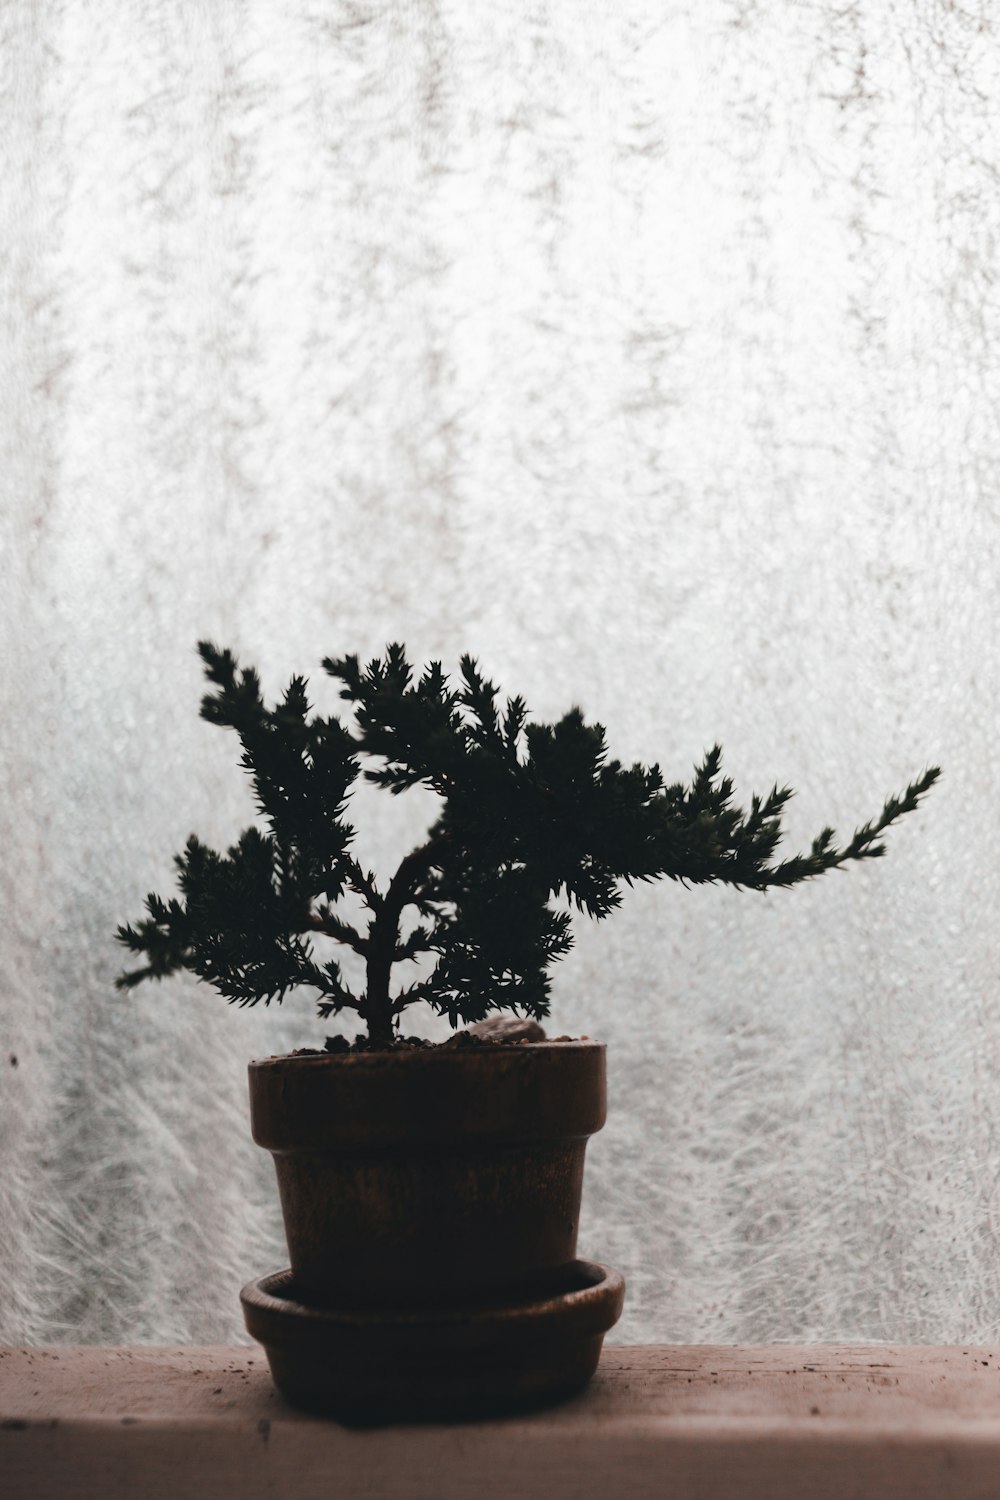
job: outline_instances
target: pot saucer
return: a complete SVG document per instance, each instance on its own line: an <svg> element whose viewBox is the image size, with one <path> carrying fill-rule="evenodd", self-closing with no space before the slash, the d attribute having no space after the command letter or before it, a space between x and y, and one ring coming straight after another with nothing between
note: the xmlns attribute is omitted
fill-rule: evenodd
<svg viewBox="0 0 1000 1500"><path fill-rule="evenodd" d="M412 1310L311 1306L297 1299L292 1271L287 1270L252 1280L240 1291L247 1331L264 1346L276 1386L292 1405L355 1424L399 1420L455 1420L528 1410L554 1403L583 1388L596 1370L605 1333L617 1322L623 1306L624 1283L620 1273L591 1261L577 1260L566 1268L561 1290L501 1303Z"/></svg>

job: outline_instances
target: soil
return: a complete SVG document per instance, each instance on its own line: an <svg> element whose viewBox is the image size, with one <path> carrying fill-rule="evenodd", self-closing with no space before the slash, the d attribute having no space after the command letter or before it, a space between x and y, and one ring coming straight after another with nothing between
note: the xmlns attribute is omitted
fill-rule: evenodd
<svg viewBox="0 0 1000 1500"><path fill-rule="evenodd" d="M466 1032L458 1032L443 1042L435 1043L419 1037L400 1037L388 1048L373 1047L368 1038L363 1036L351 1041L342 1035L327 1037L325 1049L307 1048L295 1049L290 1056L322 1055L326 1053L347 1054L357 1054L375 1051L402 1051L416 1049L447 1050L476 1050L530 1046L539 1040L565 1042L590 1039L585 1037L578 1038L565 1035L554 1038L522 1038L478 1037Z"/></svg>
<svg viewBox="0 0 1000 1500"><path fill-rule="evenodd" d="M452 1050L479 1050L499 1047L506 1048L530 1045L536 1042L552 1040L557 1042L588 1041L588 1037L577 1038L564 1035L554 1038L548 1038L541 1027L534 1023L508 1023L501 1028L496 1022L486 1022L455 1033L444 1041L435 1043L421 1037L397 1037L389 1047L374 1047L367 1036L361 1036L352 1041L340 1034L328 1037L324 1049L308 1048L297 1049L289 1055L296 1056L322 1055L326 1053L345 1054L357 1054L378 1051L401 1051L413 1049Z"/></svg>

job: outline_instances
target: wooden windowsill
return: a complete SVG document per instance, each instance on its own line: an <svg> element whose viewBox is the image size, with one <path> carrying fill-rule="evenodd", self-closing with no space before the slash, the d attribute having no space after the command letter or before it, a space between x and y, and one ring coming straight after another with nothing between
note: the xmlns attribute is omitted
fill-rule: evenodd
<svg viewBox="0 0 1000 1500"><path fill-rule="evenodd" d="M897 1496L918 1500L967 1500L1000 1497L1000 1350L979 1347L781 1346L608 1347L592 1385L570 1402L530 1416L456 1425L411 1425L358 1430L295 1412L275 1393L261 1348L68 1347L0 1350L0 1488L6 1500L101 1496L169 1500L192 1496L246 1500L361 1500L543 1500L695 1500L839 1500Z"/></svg>

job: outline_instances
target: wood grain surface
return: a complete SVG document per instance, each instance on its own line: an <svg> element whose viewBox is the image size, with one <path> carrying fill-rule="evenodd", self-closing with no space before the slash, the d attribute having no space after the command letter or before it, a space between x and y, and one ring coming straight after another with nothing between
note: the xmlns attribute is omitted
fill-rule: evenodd
<svg viewBox="0 0 1000 1500"><path fill-rule="evenodd" d="M288 1409L271 1385L264 1354L255 1347L109 1349L90 1347L0 1350L0 1490L7 1499L141 1496L153 1500L197 1495L340 1500L469 1500L514 1497L553 1500L688 1500L792 1500L863 1500L894 1495L941 1500L1000 1498L1000 1350L982 1347L813 1346L713 1347L646 1346L606 1349L598 1374L584 1394L547 1412L489 1422L352 1429Z"/></svg>

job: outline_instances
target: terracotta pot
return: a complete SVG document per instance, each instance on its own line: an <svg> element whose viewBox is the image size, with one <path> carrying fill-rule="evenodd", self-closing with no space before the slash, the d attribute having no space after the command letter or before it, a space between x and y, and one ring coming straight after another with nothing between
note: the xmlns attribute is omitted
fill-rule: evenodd
<svg viewBox="0 0 1000 1500"><path fill-rule="evenodd" d="M252 1137L274 1155L296 1298L313 1306L367 1308L453 1307L558 1290L559 1272L575 1260L586 1139L604 1125L606 1110L605 1046L587 1041L554 1041L463 1049L420 1048L381 1053L294 1055L254 1061L249 1066Z"/></svg>
<svg viewBox="0 0 1000 1500"><path fill-rule="evenodd" d="M255 1279L241 1290L247 1331L264 1345L275 1384L294 1406L354 1423L431 1419L462 1419L536 1408L569 1396L587 1384L598 1365L604 1334L619 1318L625 1289L619 1274L593 1262L576 1261L561 1273L561 1286L544 1297L488 1306L416 1310L320 1309L297 1302L291 1271Z"/></svg>

